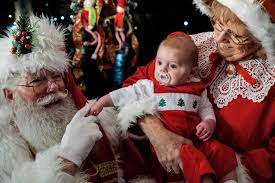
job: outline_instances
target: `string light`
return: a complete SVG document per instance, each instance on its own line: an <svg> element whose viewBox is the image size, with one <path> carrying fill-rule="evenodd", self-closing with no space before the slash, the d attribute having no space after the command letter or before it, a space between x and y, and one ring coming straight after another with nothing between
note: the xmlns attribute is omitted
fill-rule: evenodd
<svg viewBox="0 0 275 183"><path fill-rule="evenodd" d="M61 16L61 20L64 20L66 18L63 16Z"/></svg>
<svg viewBox="0 0 275 183"><path fill-rule="evenodd" d="M188 26L189 22L188 21L184 21L184 26Z"/></svg>
<svg viewBox="0 0 275 183"><path fill-rule="evenodd" d="M7 16L10 18L12 18L12 15L10 14Z"/></svg>

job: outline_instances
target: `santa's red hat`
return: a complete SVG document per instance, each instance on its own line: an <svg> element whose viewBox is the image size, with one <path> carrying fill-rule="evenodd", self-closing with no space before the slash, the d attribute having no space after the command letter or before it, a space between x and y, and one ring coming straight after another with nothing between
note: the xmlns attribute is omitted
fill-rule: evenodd
<svg viewBox="0 0 275 183"><path fill-rule="evenodd" d="M274 64L275 64L275 0L216 0L216 1L229 8L241 21L245 23L249 30L262 44L267 54L268 59ZM194 0L194 4L201 10L201 12L209 16L212 16L211 10L209 7L211 0Z"/></svg>

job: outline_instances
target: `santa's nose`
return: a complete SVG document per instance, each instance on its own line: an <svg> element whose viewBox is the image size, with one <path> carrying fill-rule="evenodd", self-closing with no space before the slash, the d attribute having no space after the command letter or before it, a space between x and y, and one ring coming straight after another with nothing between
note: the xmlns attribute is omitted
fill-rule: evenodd
<svg viewBox="0 0 275 183"><path fill-rule="evenodd" d="M226 30L221 31L220 33L216 33L216 42L219 42L217 43L228 41L228 34Z"/></svg>
<svg viewBox="0 0 275 183"><path fill-rule="evenodd" d="M57 83L55 82L57 81L52 80L48 80L48 85L47 92L50 93L58 91L59 88Z"/></svg>

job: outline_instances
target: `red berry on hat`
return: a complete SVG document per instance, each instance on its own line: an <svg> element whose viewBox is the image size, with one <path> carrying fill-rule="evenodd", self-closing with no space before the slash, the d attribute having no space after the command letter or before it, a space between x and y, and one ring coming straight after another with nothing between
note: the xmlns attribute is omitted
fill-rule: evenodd
<svg viewBox="0 0 275 183"><path fill-rule="evenodd" d="M17 42L20 38L18 35L15 35L14 38Z"/></svg>
<svg viewBox="0 0 275 183"><path fill-rule="evenodd" d="M12 53L15 54L17 49L15 48L17 47L13 47L11 50Z"/></svg>
<svg viewBox="0 0 275 183"><path fill-rule="evenodd" d="M30 49L30 45L29 44L25 44L25 48L28 49Z"/></svg>
<svg viewBox="0 0 275 183"><path fill-rule="evenodd" d="M22 32L21 33L22 36L26 36L28 34L24 31Z"/></svg>

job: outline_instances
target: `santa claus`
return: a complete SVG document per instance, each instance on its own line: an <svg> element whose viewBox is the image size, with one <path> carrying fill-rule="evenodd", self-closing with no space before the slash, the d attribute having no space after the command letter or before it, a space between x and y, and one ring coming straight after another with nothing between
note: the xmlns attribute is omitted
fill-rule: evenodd
<svg viewBox="0 0 275 183"><path fill-rule="evenodd" d="M0 129L0 182L47 182L51 183L60 182L123 182L134 178L143 171L136 165L141 163L139 155L130 141L126 138L122 138L116 125L114 109L108 108L99 117L86 116L89 106L88 102L76 86L72 76L68 70L69 60L64 50L64 30L51 24L47 18L43 17L39 18L34 16L30 18L21 16L17 23L17 28L10 32L7 37L1 38L0 43L0 54L2 59L0 63L1 100ZM131 166L134 162L136 166Z"/></svg>

